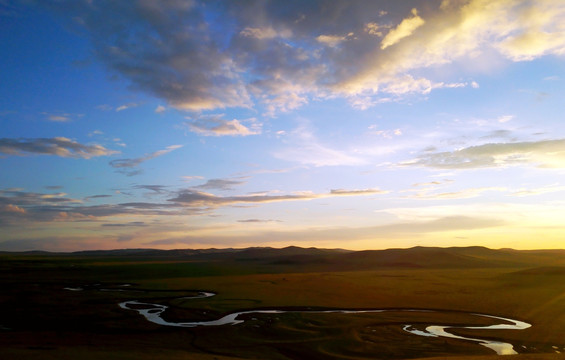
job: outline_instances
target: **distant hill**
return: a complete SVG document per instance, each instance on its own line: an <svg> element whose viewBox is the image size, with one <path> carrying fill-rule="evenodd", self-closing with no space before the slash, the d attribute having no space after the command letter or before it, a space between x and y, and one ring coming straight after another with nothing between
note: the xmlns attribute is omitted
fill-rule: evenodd
<svg viewBox="0 0 565 360"><path fill-rule="evenodd" d="M437 247L416 247L405 249L394 249L354 251L339 249L304 248L293 246L283 248L255 247L239 249L230 248L224 249L184 249L168 250L146 249L129 249L86 251L67 253L30 252L12 253L5 252L2 254L16 254L27 256L93 257L132 261L171 261L200 263L207 262L269 267L293 267L301 271L341 271L395 268L492 268L496 267L523 268L556 268L565 267L565 250L520 250L504 249L496 250L478 246L441 248Z"/></svg>

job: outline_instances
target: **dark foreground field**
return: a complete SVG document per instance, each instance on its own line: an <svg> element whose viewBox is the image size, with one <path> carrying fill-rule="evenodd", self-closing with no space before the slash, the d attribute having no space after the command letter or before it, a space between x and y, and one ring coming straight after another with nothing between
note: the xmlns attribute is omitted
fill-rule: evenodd
<svg viewBox="0 0 565 360"><path fill-rule="evenodd" d="M492 350L472 341L415 335L402 330L408 324L423 331L428 325L479 326L498 323L492 319L473 315L478 313L520 320L533 325L525 330L485 330L453 329L453 333L463 336L511 343L519 354L514 359L562 359L565 348L565 251L533 251L491 250L484 248L417 248L402 250L352 252L336 250L290 248L282 249L257 249L210 251L168 251L140 250L62 254L34 253L0 253L0 359L7 359L262 359L410 359L423 358L492 359L498 357ZM235 311L262 309L293 310L282 314L244 314L242 324L189 328L165 326L149 322L136 311L119 308L118 303L130 300L170 306L163 316L166 321L203 321L216 319ZM386 312L353 314L301 312L334 309L386 309ZM213 297L193 299L200 291L217 293Z"/></svg>

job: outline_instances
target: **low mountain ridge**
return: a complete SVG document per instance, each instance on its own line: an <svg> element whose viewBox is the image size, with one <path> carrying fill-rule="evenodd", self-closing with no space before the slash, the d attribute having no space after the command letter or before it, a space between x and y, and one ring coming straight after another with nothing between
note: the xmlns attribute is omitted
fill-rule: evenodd
<svg viewBox="0 0 565 360"><path fill-rule="evenodd" d="M15 253L3 253L34 257L92 257L134 261L164 261L173 260L177 262L232 264L269 267L294 267L311 271L366 270L386 268L428 268L432 269L451 268L540 267L565 267L565 250L521 250L503 249L497 250L479 246L465 247L432 247L394 248L382 250L369 250L355 251L340 249L305 248L293 246L283 248L261 247L216 249L181 249L169 250L147 249L129 249L82 251L70 253L29 252Z"/></svg>

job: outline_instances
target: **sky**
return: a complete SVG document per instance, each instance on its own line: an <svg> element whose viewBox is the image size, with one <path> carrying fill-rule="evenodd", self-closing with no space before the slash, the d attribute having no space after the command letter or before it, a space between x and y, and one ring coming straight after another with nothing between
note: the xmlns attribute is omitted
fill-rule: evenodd
<svg viewBox="0 0 565 360"><path fill-rule="evenodd" d="M561 0L417 0L395 1L315 0L307 1L75 0L0 0L0 251L48 250L53 251L135 248L240 248L253 246L342 248L355 250L433 246L481 246L518 249L565 248L565 214L565 3Z"/></svg>

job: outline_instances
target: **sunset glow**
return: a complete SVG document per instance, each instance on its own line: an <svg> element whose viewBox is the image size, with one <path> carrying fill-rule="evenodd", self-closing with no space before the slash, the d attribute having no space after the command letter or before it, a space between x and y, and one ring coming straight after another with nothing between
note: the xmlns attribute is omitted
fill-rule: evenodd
<svg viewBox="0 0 565 360"><path fill-rule="evenodd" d="M0 2L0 235L0 250L16 251L33 250L66 251L127 248L212 248L264 246L289 246L360 249L424 246L481 246L518 249L563 248L565 233L565 81L565 3L561 0L312 1L164 1L32 0Z"/></svg>

